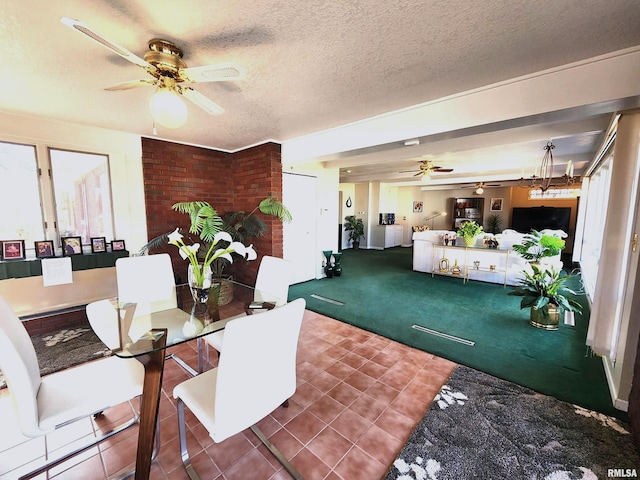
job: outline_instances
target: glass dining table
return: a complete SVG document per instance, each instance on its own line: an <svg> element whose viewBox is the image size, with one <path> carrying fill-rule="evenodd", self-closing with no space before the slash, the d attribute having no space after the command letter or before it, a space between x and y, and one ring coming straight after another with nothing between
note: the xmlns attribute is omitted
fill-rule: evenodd
<svg viewBox="0 0 640 480"><path fill-rule="evenodd" d="M208 301L204 303L195 301L187 284L177 285L159 299L123 302L120 298L108 299L107 307L112 309L111 321L107 321L108 315L104 315L104 322L90 322L96 334L111 350L113 355L123 358L134 358L144 365L144 381L139 414L139 432L135 468L135 480L148 479L153 458L154 446L165 358L172 358L193 375L203 370L202 337L223 329L228 319L246 312L254 297L254 287L232 281L221 287L234 290L231 299L225 294L224 305L219 305L221 285L215 284L211 289ZM166 349L190 341L197 341L199 349L198 372L174 355L167 355Z"/></svg>

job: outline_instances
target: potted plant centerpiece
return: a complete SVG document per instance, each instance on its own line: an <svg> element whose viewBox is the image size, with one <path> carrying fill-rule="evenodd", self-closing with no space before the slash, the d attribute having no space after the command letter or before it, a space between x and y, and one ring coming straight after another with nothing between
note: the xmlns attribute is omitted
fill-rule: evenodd
<svg viewBox="0 0 640 480"><path fill-rule="evenodd" d="M461 224L457 232L458 236L462 237L464 242L467 247L473 247L476 243L476 237L484 233L483 231L483 227L474 221L467 221Z"/></svg>
<svg viewBox="0 0 640 480"><path fill-rule="evenodd" d="M349 239L352 243L353 249L359 249L360 238L364 236L364 227L362 218L357 218L353 215L345 216L345 223L344 230L349 233Z"/></svg>
<svg viewBox="0 0 640 480"><path fill-rule="evenodd" d="M536 230L531 230L531 232L524 235L522 244L513 244L512 249L530 263L539 264L541 259L558 255L565 248L565 240L556 236L542 233Z"/></svg>
<svg viewBox="0 0 640 480"><path fill-rule="evenodd" d="M267 215L272 215L283 221L290 221L292 217L290 213L282 203L272 197L267 197L260 202L258 206L248 213L239 211L219 216L217 212L208 202L202 201L181 202L173 205L173 209L190 217L189 233L200 236L201 243L180 245L182 235L179 228L172 233L161 234L149 241L140 251L140 255L163 248L170 239L172 244L177 246L182 257L189 260L192 265L197 262L207 266L198 277L200 278L207 274L211 276L213 285L217 286L215 297L220 305L231 302L233 295L233 285L223 274L225 267L233 263L234 255L236 259L253 260L257 257L252 244L248 245L248 239L264 235L268 226L254 214L258 211ZM216 251L229 249L229 251L215 255ZM192 272L195 267L189 267Z"/></svg>
<svg viewBox="0 0 640 480"><path fill-rule="evenodd" d="M562 275L560 271L553 267L545 268L539 268L536 264L531 264L531 271L527 270L523 271L524 278L519 283L508 295L523 297L520 305L520 309L530 308L530 324L535 327L550 330L558 330L560 316L566 311L581 313L582 307L575 298L580 293L566 286L567 282L577 277L577 275Z"/></svg>

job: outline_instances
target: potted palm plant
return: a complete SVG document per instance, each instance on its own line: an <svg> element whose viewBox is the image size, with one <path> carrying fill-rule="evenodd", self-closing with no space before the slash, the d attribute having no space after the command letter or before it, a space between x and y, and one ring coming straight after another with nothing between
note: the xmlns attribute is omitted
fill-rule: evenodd
<svg viewBox="0 0 640 480"><path fill-rule="evenodd" d="M508 295L523 297L520 304L520 309L530 308L530 324L535 327L550 330L558 330L560 316L566 311L581 313L583 308L575 298L581 293L567 286L567 282L578 277L575 275L562 275L560 271L553 267L544 269L532 263L531 270L523 271L524 278L519 283Z"/></svg>
<svg viewBox="0 0 640 480"><path fill-rule="evenodd" d="M364 227L362 218L357 218L353 215L345 216L345 221L344 230L349 233L349 239L352 243L354 249L359 249L360 238L364 236Z"/></svg>
<svg viewBox="0 0 640 480"><path fill-rule="evenodd" d="M476 237L484 233L483 231L483 227L474 221L467 221L461 224L457 232L458 236L462 237L464 242L467 247L471 247L475 245L476 241Z"/></svg>

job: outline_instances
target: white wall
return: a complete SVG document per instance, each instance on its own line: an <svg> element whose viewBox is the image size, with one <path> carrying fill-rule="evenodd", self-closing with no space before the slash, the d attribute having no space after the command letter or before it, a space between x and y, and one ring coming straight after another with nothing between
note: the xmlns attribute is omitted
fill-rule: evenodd
<svg viewBox="0 0 640 480"><path fill-rule="evenodd" d="M118 239L124 239L128 250L136 251L147 242L147 235L142 164L141 136L103 129L9 114L0 112L0 140L10 142L35 145L38 156L47 155L47 148L51 147L79 151L104 154L109 155L109 160L115 227L114 232Z"/></svg>

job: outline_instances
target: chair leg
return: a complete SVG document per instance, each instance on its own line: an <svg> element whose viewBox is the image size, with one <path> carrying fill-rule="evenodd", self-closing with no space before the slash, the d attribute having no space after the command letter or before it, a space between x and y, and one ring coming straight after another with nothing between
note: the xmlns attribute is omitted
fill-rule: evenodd
<svg viewBox="0 0 640 480"><path fill-rule="evenodd" d="M80 453L101 443L111 437L135 425L139 420L139 415L137 414L128 421L112 429L90 442L88 442L72 451L65 454L60 457L50 461L30 472L20 477L19 480L25 480L30 479L58 465Z"/></svg>
<svg viewBox="0 0 640 480"><path fill-rule="evenodd" d="M181 457L183 465L187 474L191 480L201 480L191 463L187 447L185 413L185 408L184 403L179 397L177 401L178 425Z"/></svg>
<svg viewBox="0 0 640 480"><path fill-rule="evenodd" d="M292 477L296 480L304 480L302 476L293 465L289 462L281 451L276 448L273 444L256 425L250 427L251 429L261 441L270 451L277 459L283 466Z"/></svg>

